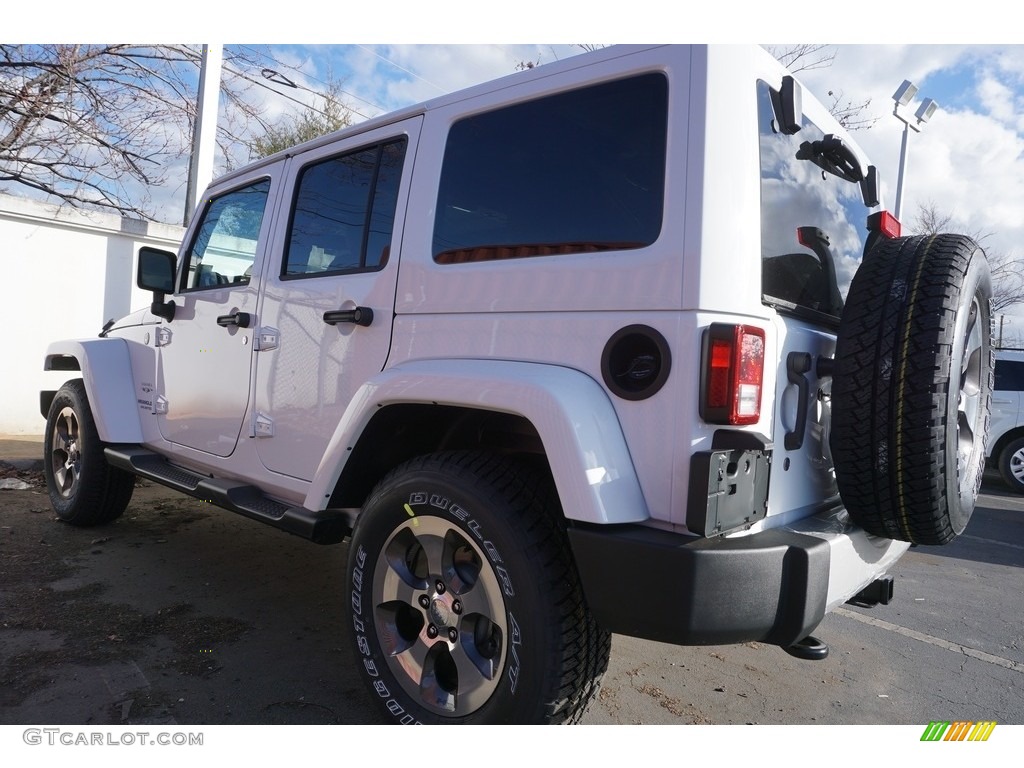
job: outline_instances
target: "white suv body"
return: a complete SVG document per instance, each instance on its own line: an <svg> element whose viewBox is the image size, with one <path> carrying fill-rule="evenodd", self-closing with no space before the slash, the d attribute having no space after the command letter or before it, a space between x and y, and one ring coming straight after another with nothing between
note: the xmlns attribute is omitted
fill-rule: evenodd
<svg viewBox="0 0 1024 768"><path fill-rule="evenodd" d="M998 469L1006 485L1018 493L1024 493L1024 403L1021 398L1021 393L1024 389L1024 350L998 350L996 354L994 386L990 432L989 464Z"/></svg>
<svg viewBox="0 0 1024 768"><path fill-rule="evenodd" d="M866 593L910 545L855 524L840 497L830 444L831 364L843 302L825 279L845 291L866 248L864 222L878 188L874 170L841 126L765 52L747 47L665 46L613 48L520 73L363 123L230 173L209 187L169 278L160 254L140 256L139 285L156 290L153 306L116 322L97 339L56 342L47 352L46 368L81 371L84 394L44 393L52 498L70 522L104 522L120 513L76 513L73 495L90 480L83 462L91 435L113 477L96 496L120 496L119 472L145 476L313 540L334 542L352 535L349 576L356 641L371 685L397 721L476 722L574 719L582 711L607 660L609 630L678 643L765 641L792 648L805 640L826 612L861 593L869 602L888 601L884 588ZM562 531L544 540L567 570L550 584L574 584L574 615L546 621L585 628L589 671L574 671L567 651L555 683L522 661L532 631L518 605L533 555L507 556L520 545L513 525L499 547L479 531L504 526L467 506L505 488L492 464L528 467L522 487L552 486L547 508ZM470 622L442 570L472 594L458 558L470 558L483 595ZM802 145L837 138L842 151L800 156ZM544 692L559 681L576 680L561 705ZM428 581L417 576L413 551L430 561ZM397 566L392 550L407 539L410 549ZM846 180L822 167L848 164ZM809 279L794 264L815 263Z"/></svg>

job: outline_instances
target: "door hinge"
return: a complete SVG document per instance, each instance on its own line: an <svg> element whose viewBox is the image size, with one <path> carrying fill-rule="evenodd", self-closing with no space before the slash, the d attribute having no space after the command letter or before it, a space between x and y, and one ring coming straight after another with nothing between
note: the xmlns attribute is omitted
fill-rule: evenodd
<svg viewBox="0 0 1024 768"><path fill-rule="evenodd" d="M157 327L155 334L155 346L160 347L170 345L173 334L171 329L163 327Z"/></svg>
<svg viewBox="0 0 1024 768"><path fill-rule="evenodd" d="M276 349L279 343L279 331L271 327L260 327L254 337L254 347L256 351L264 351Z"/></svg>
<svg viewBox="0 0 1024 768"><path fill-rule="evenodd" d="M168 413L168 400L163 394L158 394L153 398L152 405L152 413L159 415Z"/></svg>
<svg viewBox="0 0 1024 768"><path fill-rule="evenodd" d="M274 433L274 428L273 419L265 414L256 411L253 417L250 437L261 438L273 437Z"/></svg>

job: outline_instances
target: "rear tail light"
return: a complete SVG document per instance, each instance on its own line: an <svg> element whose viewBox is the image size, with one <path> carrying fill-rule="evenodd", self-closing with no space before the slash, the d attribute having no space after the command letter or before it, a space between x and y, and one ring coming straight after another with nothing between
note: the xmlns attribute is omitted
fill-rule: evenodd
<svg viewBox="0 0 1024 768"><path fill-rule="evenodd" d="M760 419L760 413L765 351L765 332L756 327L715 323L708 328L704 335L700 411L701 418L710 423L736 425L754 424Z"/></svg>

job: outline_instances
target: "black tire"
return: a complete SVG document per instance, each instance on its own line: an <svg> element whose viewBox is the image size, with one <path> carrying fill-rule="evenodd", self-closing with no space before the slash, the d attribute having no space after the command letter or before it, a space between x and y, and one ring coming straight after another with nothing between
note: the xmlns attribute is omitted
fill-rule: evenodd
<svg viewBox="0 0 1024 768"><path fill-rule="evenodd" d="M44 473L51 503L59 519L70 524L84 527L105 524L119 517L129 504L134 488L134 475L108 465L103 452L104 446L98 435L83 381L78 379L67 382L57 393L49 408L44 437Z"/></svg>
<svg viewBox="0 0 1024 768"><path fill-rule="evenodd" d="M920 544L945 544L963 532L973 511L983 475L994 363L991 339L991 279L985 254L970 238L953 235L932 235L881 241L866 257L851 285L838 334L833 388L831 445L840 495L853 520L874 535Z"/></svg>
<svg viewBox="0 0 1024 768"><path fill-rule="evenodd" d="M1015 492L1024 494L1024 438L1018 438L1005 445L999 455L998 466L1001 477L1006 485Z"/></svg>
<svg viewBox="0 0 1024 768"><path fill-rule="evenodd" d="M363 672L389 720L401 723L556 723L577 721L597 691L608 662L611 635L597 627L585 602L558 511L544 476L503 458L477 453L447 453L415 459L393 471L377 486L362 509L350 543L348 582L356 647Z"/></svg>

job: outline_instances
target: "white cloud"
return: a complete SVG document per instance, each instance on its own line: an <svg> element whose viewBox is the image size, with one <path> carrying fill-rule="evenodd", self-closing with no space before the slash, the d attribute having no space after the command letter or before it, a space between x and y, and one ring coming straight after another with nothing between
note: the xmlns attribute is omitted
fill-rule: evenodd
<svg viewBox="0 0 1024 768"><path fill-rule="evenodd" d="M350 74L346 84L348 90L388 111L424 101L476 84L513 73L519 64L525 62L547 63L582 52L578 47L566 45L406 45L350 46L344 53L345 61L350 67Z"/></svg>

